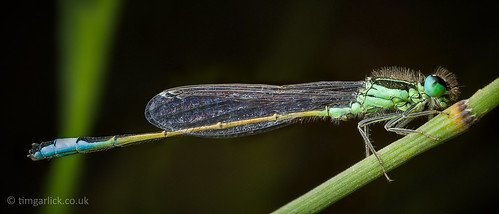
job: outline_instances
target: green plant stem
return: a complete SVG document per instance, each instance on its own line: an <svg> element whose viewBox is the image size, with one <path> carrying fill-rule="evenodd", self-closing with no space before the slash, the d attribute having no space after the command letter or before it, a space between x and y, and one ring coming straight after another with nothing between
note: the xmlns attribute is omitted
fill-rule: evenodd
<svg viewBox="0 0 499 214"><path fill-rule="evenodd" d="M60 136L77 136L88 134L92 126L97 106L99 94L104 79L109 50L111 44L116 15L119 11L120 0L86 1L59 0L59 21L58 25L59 59L59 89L61 98L59 105L60 120L59 125ZM63 200L77 197L79 183L84 163L82 156L75 156L63 160L57 159L52 160L47 174L46 183L43 190L45 195L54 198L58 197ZM41 213L69 213L74 206L67 206L59 204L52 204L41 207Z"/></svg>
<svg viewBox="0 0 499 214"><path fill-rule="evenodd" d="M425 151L451 139L456 136L464 132L480 118L493 109L499 104L499 78L484 88L478 91L471 97L467 100L460 101L444 111L445 114L440 114L420 127L419 130L432 136L438 138L438 140L433 140L421 134L410 134L387 146L377 153L382 160L387 171L391 171L409 160ZM377 160L371 155L303 195L275 211L274 213L316 213L320 211L375 179L383 175Z"/></svg>

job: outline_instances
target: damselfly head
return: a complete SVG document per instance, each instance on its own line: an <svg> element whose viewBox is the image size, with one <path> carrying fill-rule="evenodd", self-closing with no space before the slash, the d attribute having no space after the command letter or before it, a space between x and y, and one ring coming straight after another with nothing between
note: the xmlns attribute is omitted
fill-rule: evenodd
<svg viewBox="0 0 499 214"><path fill-rule="evenodd" d="M459 89L457 85L457 79L455 75L447 70L446 68L442 67L438 67L434 74L430 75L425 79L424 84L425 93L432 97L436 99L441 107L445 107L450 102L454 102L458 97L459 93Z"/></svg>

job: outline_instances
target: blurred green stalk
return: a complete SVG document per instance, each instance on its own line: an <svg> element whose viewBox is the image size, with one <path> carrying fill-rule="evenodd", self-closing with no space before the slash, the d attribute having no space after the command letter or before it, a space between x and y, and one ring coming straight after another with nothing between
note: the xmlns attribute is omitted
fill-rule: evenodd
<svg viewBox="0 0 499 214"><path fill-rule="evenodd" d="M410 159L464 132L479 119L499 105L499 77L486 87L476 92L471 98L459 102L444 111L447 114L440 114L417 129L437 138L440 140L433 140L420 134L411 134L404 137L389 145L378 152L379 157L383 160L384 166L388 171L395 169ZM377 178L383 175L377 160L371 155L327 181L275 211L274 213L316 213L320 211L365 185Z"/></svg>
<svg viewBox="0 0 499 214"><path fill-rule="evenodd" d="M60 0L58 5L60 13L58 18L59 54L59 92L61 96L59 106L59 137L70 137L86 135L90 132L95 116L95 111L107 68L108 54L111 46L113 32L115 28L115 20L120 4L118 0L87 1L81 0ZM83 165L83 156L73 156L68 158L52 160L45 186L44 194L53 198L58 197L62 199L77 198ZM66 213L70 212L71 205L47 205L42 207L42 213Z"/></svg>

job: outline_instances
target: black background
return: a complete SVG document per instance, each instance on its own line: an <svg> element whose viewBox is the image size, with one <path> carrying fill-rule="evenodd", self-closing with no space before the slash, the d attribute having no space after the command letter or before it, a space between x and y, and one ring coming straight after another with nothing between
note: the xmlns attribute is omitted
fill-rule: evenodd
<svg viewBox="0 0 499 214"><path fill-rule="evenodd" d="M103 88L97 107L98 111L91 135L98 136L157 131L144 119L143 112L148 100L162 90L183 85L209 83L251 83L284 84L326 80L362 80L372 69L392 65L409 67L429 74L439 65L457 74L462 93L461 98L466 98L496 78L499 47L498 18L495 4L447 1L309 1L247 1L160 1L156 2L124 1L118 15ZM157 143L147 144L86 155L75 197L88 197L90 205L72 207L72 211L79 213L94 211L113 213L159 211L170 213L269 213L330 178L363 158L364 146L353 121L336 124L324 120L312 123L298 124L260 135L231 139L207 139L191 137L170 138ZM57 4L35 2L25 5L12 6L3 21L5 41L3 81L4 136L2 162L5 171L1 197L42 197L51 161L33 162L25 157L31 143L69 136L57 136L59 87L57 73L59 59L57 25L59 17ZM494 110L468 132L415 158L389 174L396 182L389 183L381 177L326 209L323 213L465 213L495 209L498 201L497 166L497 110ZM375 126L372 138L378 149L400 137ZM35 211L41 207L12 205L11 210Z"/></svg>

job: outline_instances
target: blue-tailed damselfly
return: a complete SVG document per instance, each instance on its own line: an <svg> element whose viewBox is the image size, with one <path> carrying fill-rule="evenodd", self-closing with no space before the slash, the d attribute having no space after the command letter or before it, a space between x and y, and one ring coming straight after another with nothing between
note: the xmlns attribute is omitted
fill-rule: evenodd
<svg viewBox="0 0 499 214"><path fill-rule="evenodd" d="M435 138L420 131L404 128L406 124L416 117L436 114L457 99L459 92L455 75L440 67L436 69L435 73L426 77L419 72L399 67L386 67L375 71L363 81L344 81L318 82L278 86L258 84L218 84L185 86L165 90L152 98L146 106L145 115L149 123L165 131L154 133L100 137L63 138L32 145L28 157L34 160L40 160L80 153L94 152L155 139L159 139L183 134L204 137L234 137L259 133L290 124L306 117L321 117L336 120L345 120L355 118L362 118L357 127L366 145L366 155L374 154L377 159L386 178L390 181L382 163L368 137L368 125L385 121L384 129L404 135L412 133L422 134L430 138Z"/></svg>

